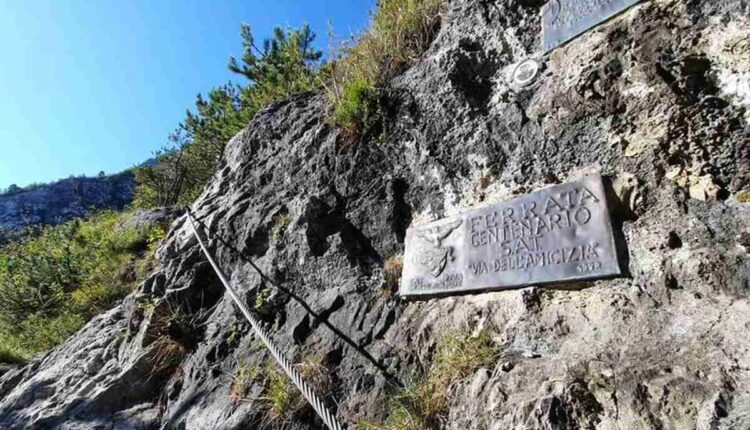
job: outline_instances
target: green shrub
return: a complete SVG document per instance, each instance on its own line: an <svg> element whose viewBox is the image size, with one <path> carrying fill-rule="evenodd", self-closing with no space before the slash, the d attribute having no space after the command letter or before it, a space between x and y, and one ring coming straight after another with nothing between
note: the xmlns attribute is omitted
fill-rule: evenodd
<svg viewBox="0 0 750 430"><path fill-rule="evenodd" d="M22 351L41 352L52 348L65 340L81 328L86 321L84 315L68 311L63 311L58 315L51 317L39 314L34 314L29 316L20 324L16 327L14 336L18 341L18 345Z"/></svg>
<svg viewBox="0 0 750 430"><path fill-rule="evenodd" d="M149 244L158 234L147 228L123 227L123 223L131 214L125 213L103 212L84 220L76 220L59 226L27 231L21 235L21 241L0 246L0 350L12 351L18 356L27 357L55 346L77 331L88 319L109 308L134 289L139 280L135 268L141 261L151 258L153 251Z"/></svg>
<svg viewBox="0 0 750 430"><path fill-rule="evenodd" d="M329 103L332 109L332 122L353 133L360 133L378 120L378 116L382 114L379 105L380 92L390 80L419 58L429 46L436 33L440 19L440 12L446 0L381 0L372 18L371 28L360 37L353 46L343 49L340 56L330 68L331 82L326 86Z"/></svg>
<svg viewBox="0 0 750 430"><path fill-rule="evenodd" d="M211 90L206 98L199 94L195 103L195 112L188 112L186 118L168 138L168 144L155 154L156 163L135 168L136 187L133 205L139 208L148 208L158 206L183 205L191 203L202 191L203 187L213 174L223 154L226 143L248 123L254 113L243 99L242 88L231 83Z"/></svg>
<svg viewBox="0 0 750 430"><path fill-rule="evenodd" d="M362 77L355 77L343 87L343 100L336 100L334 115L335 123L343 128L351 134L355 134L358 130L362 130L370 127L374 122L378 120L379 110L379 103L377 99L377 93L374 83Z"/></svg>

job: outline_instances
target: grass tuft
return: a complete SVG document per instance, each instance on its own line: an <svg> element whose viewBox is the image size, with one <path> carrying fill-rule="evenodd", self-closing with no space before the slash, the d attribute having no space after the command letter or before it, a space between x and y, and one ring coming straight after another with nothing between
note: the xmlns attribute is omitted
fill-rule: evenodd
<svg viewBox="0 0 750 430"><path fill-rule="evenodd" d="M399 286L403 269L403 256L399 255L392 256L385 260L383 269L384 271L385 286L382 294L383 298L387 299L391 298L394 292L397 291Z"/></svg>
<svg viewBox="0 0 750 430"><path fill-rule="evenodd" d="M287 415L294 413L304 406L304 399L296 388L285 374L276 368L272 363L267 366L268 384L265 396L268 406L271 420L276 420Z"/></svg>
<svg viewBox="0 0 750 430"><path fill-rule="evenodd" d="M273 304L271 298L273 292L271 288L265 287L260 287L253 300L253 309L259 314L265 316L271 315L273 312Z"/></svg>
<svg viewBox="0 0 750 430"><path fill-rule="evenodd" d="M414 413L407 405L395 401L386 422L381 424L369 421L361 421L357 423L356 430L431 430L432 428L425 420L424 418Z"/></svg>
<svg viewBox="0 0 750 430"><path fill-rule="evenodd" d="M162 376L171 374L180 369L179 365L188 352L195 349L200 339L210 309L200 308L194 311L188 301L177 302L169 296L161 299L154 297L140 301L138 305L148 317L144 338L144 345L152 345L153 356L151 361L152 367L152 375Z"/></svg>
<svg viewBox="0 0 750 430"><path fill-rule="evenodd" d="M343 48L339 58L330 65L331 82L327 87L327 94L332 113L331 118L332 122L353 134L361 133L376 122L382 114L379 101L381 91L389 81L418 59L429 46L439 27L441 10L446 0L381 0L376 11L373 15L370 29L357 39L353 46Z"/></svg>
<svg viewBox="0 0 750 430"><path fill-rule="evenodd" d="M266 395L270 408L271 418L276 419L287 416L293 415L302 411L307 405L306 401L299 390L294 386L285 373L281 372L276 366L269 366L267 367L268 372L269 382ZM320 359L315 358L311 358L295 365L295 368L306 382L312 387L314 391L320 395L325 394L330 388L331 381L328 369L322 364Z"/></svg>
<svg viewBox="0 0 750 430"><path fill-rule="evenodd" d="M263 384L263 394L259 399L266 413L263 419L263 426L267 427L274 423L286 423L295 417L299 418L304 416L309 411L307 402L302 394L283 371L277 367L276 363L268 361L261 366L256 366L241 364L236 368L229 391L230 398L236 402L256 400L247 397L248 392L253 382L258 381ZM329 370L322 363L322 359L316 358L310 358L293 366L302 377L319 395L323 395L331 389L331 378Z"/></svg>
<svg viewBox="0 0 750 430"><path fill-rule="evenodd" d="M434 429L447 413L450 389L454 383L469 376L481 367L492 365L499 355L499 350L487 333L483 332L476 336L470 336L458 333L447 335L440 339L431 363L424 376L413 384L401 390L391 401L385 423L375 423L368 421L361 421L357 427L363 430L385 430Z"/></svg>
<svg viewBox="0 0 750 430"><path fill-rule="evenodd" d="M499 354L498 349L487 333L483 333L475 337L470 337L458 335L447 335L440 340L430 368L425 379L416 389L416 397L413 404L422 416L430 418L437 417L446 412L448 397L448 390L451 384L470 375L480 367L492 364Z"/></svg>
<svg viewBox="0 0 750 430"><path fill-rule="evenodd" d="M258 379L260 375L260 371L257 366L253 366L245 364L242 364L236 369L230 389L230 397L233 401L238 402L250 400L247 397L247 392L249 389L252 382Z"/></svg>
<svg viewBox="0 0 750 430"><path fill-rule="evenodd" d="M186 347L176 340L166 336L162 336L154 343L154 352L151 361L151 375L169 375L178 367L186 353Z"/></svg>
<svg viewBox="0 0 750 430"><path fill-rule="evenodd" d="M291 222L291 215L283 213L273 217L272 237L274 241L279 241L284 235L287 229Z"/></svg>

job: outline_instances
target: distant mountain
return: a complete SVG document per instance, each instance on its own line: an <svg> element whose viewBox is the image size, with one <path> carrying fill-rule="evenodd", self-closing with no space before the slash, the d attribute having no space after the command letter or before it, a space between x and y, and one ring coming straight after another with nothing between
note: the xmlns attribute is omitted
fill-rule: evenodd
<svg viewBox="0 0 750 430"><path fill-rule="evenodd" d="M121 210L132 201L135 185L135 179L131 169L121 173L112 175L101 175L97 177L73 177L48 184L35 185L23 188L13 187L0 195L0 231L15 232L28 226L40 224L53 225L63 223L71 219L86 216L93 210L102 209L112 209Z"/></svg>

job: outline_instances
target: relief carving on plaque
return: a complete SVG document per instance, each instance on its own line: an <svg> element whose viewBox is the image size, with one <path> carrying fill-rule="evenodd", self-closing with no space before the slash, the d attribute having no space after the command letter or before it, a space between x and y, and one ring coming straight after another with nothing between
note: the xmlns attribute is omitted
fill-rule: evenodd
<svg viewBox="0 0 750 430"><path fill-rule="evenodd" d="M462 223L461 219L449 223L416 231L416 235L421 241L421 245L416 254L416 258L419 264L427 268L434 277L438 277L444 270L449 262L454 261L453 251L453 247L442 247L442 241L451 235L455 229L459 227Z"/></svg>
<svg viewBox="0 0 750 430"><path fill-rule="evenodd" d="M561 5L560 0L551 0L544 6L549 9L546 12L548 21L551 26L558 25L558 22L561 10Z"/></svg>

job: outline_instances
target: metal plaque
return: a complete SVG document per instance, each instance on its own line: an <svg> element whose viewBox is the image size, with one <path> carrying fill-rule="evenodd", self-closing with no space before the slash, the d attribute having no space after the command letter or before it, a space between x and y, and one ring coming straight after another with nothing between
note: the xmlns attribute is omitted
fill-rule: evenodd
<svg viewBox="0 0 750 430"><path fill-rule="evenodd" d="M538 61L534 59L526 59L516 66L513 71L513 82L519 87L524 87L533 83L537 76L541 67Z"/></svg>
<svg viewBox="0 0 750 430"><path fill-rule="evenodd" d="M527 195L407 230L406 247L400 293L404 297L430 296L482 291L538 284L610 277L621 274L617 259L611 223L601 176L587 176L578 181L546 188Z"/></svg>
<svg viewBox="0 0 750 430"><path fill-rule="evenodd" d="M547 52L567 42L588 30L602 23L641 1L642 0L551 0L542 7L543 51Z"/></svg>

